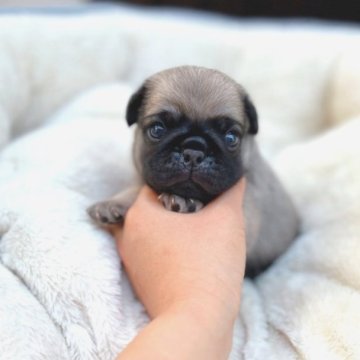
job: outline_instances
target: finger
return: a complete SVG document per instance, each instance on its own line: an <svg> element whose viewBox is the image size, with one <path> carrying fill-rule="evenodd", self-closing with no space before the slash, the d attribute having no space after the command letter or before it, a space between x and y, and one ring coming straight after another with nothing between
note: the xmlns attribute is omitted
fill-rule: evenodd
<svg viewBox="0 0 360 360"><path fill-rule="evenodd" d="M130 211L134 211L134 209L137 213L146 214L151 213L156 214L163 216L169 216L177 214L176 212L171 212L166 209L163 204L159 199L159 195L153 191L150 187L145 185L141 190L138 197L135 202Z"/></svg>
<svg viewBox="0 0 360 360"><path fill-rule="evenodd" d="M161 221L161 219L169 213L163 206L159 200L157 194L149 187L145 185L141 189L137 198L132 206L128 210L125 217L125 221L124 226L126 227L127 224L131 223L131 227L132 226L136 227L141 225L143 221L149 221L150 217L155 222Z"/></svg>
<svg viewBox="0 0 360 360"><path fill-rule="evenodd" d="M209 212L216 211L219 207L224 206L230 207L236 209L241 209L242 207L245 192L246 182L244 178L243 178L229 189L209 203L202 211L207 211Z"/></svg>

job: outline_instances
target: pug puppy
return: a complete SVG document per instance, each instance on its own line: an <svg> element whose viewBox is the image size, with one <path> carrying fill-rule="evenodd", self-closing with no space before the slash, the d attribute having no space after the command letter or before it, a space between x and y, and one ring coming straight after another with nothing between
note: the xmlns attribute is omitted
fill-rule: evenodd
<svg viewBox="0 0 360 360"><path fill-rule="evenodd" d="M198 211L210 201L233 185L244 175L247 182L244 205L247 245L247 275L254 275L263 269L285 250L295 237L298 231L298 218L293 203L267 163L260 154L255 139L258 129L258 119L256 110L249 96L242 87L228 76L216 70L192 66L182 66L161 71L147 79L137 92L133 94L129 101L126 113L126 119L129 126L137 124L133 149L133 158L140 178L155 191L166 208L170 210L185 213ZM92 219L102 227L122 223L128 209L135 199L139 188L133 188L123 192L106 201L95 204L88 211Z"/></svg>

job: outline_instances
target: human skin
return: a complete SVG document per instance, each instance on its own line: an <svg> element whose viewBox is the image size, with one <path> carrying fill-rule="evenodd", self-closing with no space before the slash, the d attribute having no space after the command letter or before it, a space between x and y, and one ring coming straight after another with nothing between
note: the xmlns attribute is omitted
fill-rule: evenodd
<svg viewBox="0 0 360 360"><path fill-rule="evenodd" d="M226 359L230 352L234 322L240 308L241 287L244 275L246 248L242 206L245 183L241 181L197 213L187 214L179 214L164 209L151 189L145 186L141 191L136 201L127 214L123 229L113 229L122 261L134 290L146 309L151 319L150 323L143 329L117 358L122 360L131 359L208 359Z"/></svg>

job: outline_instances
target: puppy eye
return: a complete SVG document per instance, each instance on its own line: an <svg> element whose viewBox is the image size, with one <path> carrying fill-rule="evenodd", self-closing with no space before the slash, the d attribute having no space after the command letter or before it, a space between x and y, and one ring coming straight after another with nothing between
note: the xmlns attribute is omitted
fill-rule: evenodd
<svg viewBox="0 0 360 360"><path fill-rule="evenodd" d="M240 137L238 133L233 130L229 130L225 135L225 138L224 136L226 146L231 150L234 150L238 145L240 141Z"/></svg>
<svg viewBox="0 0 360 360"><path fill-rule="evenodd" d="M158 140L162 137L163 137L166 131L166 129L163 123L159 122L154 122L148 129L148 134L150 138L154 140Z"/></svg>

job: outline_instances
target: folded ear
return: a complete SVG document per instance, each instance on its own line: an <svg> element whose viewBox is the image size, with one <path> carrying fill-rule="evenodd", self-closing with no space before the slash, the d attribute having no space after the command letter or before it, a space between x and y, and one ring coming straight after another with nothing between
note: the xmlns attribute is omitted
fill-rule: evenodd
<svg viewBox="0 0 360 360"><path fill-rule="evenodd" d="M249 122L250 127L249 128L249 133L254 135L257 134L258 130L258 117L256 109L249 96L245 94L243 101L244 101L244 105L245 115L246 115Z"/></svg>
<svg viewBox="0 0 360 360"><path fill-rule="evenodd" d="M126 113L126 119L129 126L137 122L141 108L143 104L146 92L146 87L144 83L132 96L131 96L127 106Z"/></svg>

